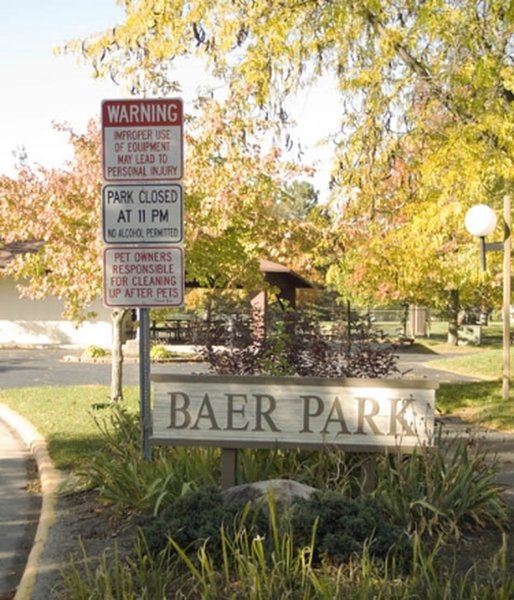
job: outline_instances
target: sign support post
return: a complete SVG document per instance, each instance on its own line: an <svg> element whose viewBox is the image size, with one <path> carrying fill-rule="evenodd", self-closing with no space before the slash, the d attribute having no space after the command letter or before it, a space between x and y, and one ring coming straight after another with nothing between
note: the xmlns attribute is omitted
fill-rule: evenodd
<svg viewBox="0 0 514 600"><path fill-rule="evenodd" d="M141 438L141 447L143 459L147 461L151 461L151 449L149 441L152 429L151 424L151 420L150 397L151 393L150 374L150 328L149 309L143 307L139 309L139 328L140 332L139 347L139 369L140 391L140 416Z"/></svg>
<svg viewBox="0 0 514 600"><path fill-rule="evenodd" d="M237 481L237 448L231 448L221 447L221 486L223 490L225 490L236 485Z"/></svg>

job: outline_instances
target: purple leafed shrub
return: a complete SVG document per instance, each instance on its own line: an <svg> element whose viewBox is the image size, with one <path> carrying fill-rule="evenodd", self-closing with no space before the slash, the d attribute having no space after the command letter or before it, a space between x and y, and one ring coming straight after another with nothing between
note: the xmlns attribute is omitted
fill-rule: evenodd
<svg viewBox="0 0 514 600"><path fill-rule="evenodd" d="M355 317L349 328L347 322L331 322L330 332L325 331L319 319L310 312L290 310L272 314L265 322L261 314L254 314L252 319L237 317L232 320L225 335L224 344L220 345L219 334L205 331L194 340L201 346L201 353L215 374L291 376L337 378L346 377L369 378L382 378L399 373L394 345L378 331L374 329L369 319L365 317Z"/></svg>

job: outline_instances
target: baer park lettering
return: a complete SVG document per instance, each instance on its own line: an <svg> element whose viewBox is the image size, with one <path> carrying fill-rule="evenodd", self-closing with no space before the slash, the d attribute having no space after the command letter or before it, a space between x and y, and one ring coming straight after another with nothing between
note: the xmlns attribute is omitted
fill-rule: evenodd
<svg viewBox="0 0 514 600"><path fill-rule="evenodd" d="M370 451L371 446L411 449L419 445L433 445L435 390L437 385L425 381L381 380L346 380L342 381L321 379L205 376L176 376L154 375L153 441L186 445L217 445L221 447L319 447L326 445L347 446L355 450Z"/></svg>
<svg viewBox="0 0 514 600"><path fill-rule="evenodd" d="M245 394L235 393L224 393L226 401L222 415L216 414L209 394L205 393L198 407L193 409L189 396L183 392L168 392L170 404L170 421L167 429L186 429L199 430L203 429L231 431L266 431L280 432L284 431L275 420L273 415L277 405L277 400L269 394L255 394L249 397ZM328 433L366 435L371 433L375 435L395 435L399 433L414 436L415 432L404 417L405 411L414 398L389 398L389 432L381 431L374 419L382 408L374 398L356 397L357 407L357 424L354 431L349 430L341 400L337 395L327 403L317 395L299 396L301 428L298 433L312 433L312 418L323 414L322 421L323 425L318 433ZM246 408L253 399L255 403L255 411L253 419L246 415Z"/></svg>

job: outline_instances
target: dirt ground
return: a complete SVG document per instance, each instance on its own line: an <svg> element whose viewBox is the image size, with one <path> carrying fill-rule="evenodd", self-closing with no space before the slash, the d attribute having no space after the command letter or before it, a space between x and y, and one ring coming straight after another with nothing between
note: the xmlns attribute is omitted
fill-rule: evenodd
<svg viewBox="0 0 514 600"><path fill-rule="evenodd" d="M113 510L104 506L100 503L96 492L89 491L60 495L57 500L56 521L50 531L49 539L43 552L35 588L30 600L55 600L66 597L63 592L62 579L62 571L68 568L72 557L79 565L84 562L84 554L93 560L105 552L111 557L117 545L121 556L128 555L131 550L136 533L136 528L127 515L116 515Z"/></svg>

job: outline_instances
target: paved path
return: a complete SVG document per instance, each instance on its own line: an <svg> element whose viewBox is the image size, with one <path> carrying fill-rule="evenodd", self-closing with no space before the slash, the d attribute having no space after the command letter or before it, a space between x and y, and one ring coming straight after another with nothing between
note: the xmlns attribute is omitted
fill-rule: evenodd
<svg viewBox="0 0 514 600"><path fill-rule="evenodd" d="M111 365L107 363L77 362L80 351L53 348L37 349L0 349L0 389L38 386L85 385L93 383L109 386L111 378ZM402 372L407 372L407 377L436 380L440 382L471 381L478 379L429 368L430 360L443 357L439 355L406 351L399 353L399 367ZM163 364L152 364L152 373L179 373L206 372L206 366L198 363L186 362ZM123 366L123 385L139 385L139 365L135 359L127 358ZM65 360L70 357L74 360Z"/></svg>
<svg viewBox="0 0 514 600"><path fill-rule="evenodd" d="M398 351L399 360L398 363L400 371L407 377L432 380L440 383L447 382L453 382L480 381L480 378L468 376L438 369L431 368L430 364L432 360L441 359L447 357L455 356L455 354L449 353L445 354L441 354L422 352L414 352L408 349Z"/></svg>
<svg viewBox="0 0 514 600"><path fill-rule="evenodd" d="M27 557L32 545L40 513L40 499L37 493L28 493L27 486L29 481L27 468L30 456L28 450L22 441L0 420L0 600L5 600L13 596L26 564Z"/></svg>

